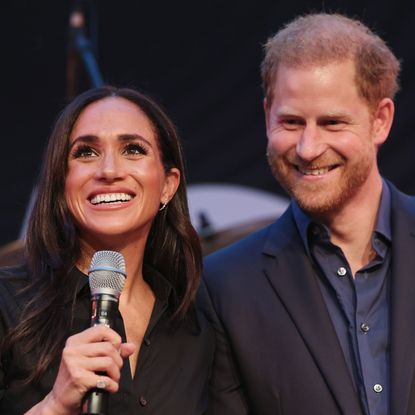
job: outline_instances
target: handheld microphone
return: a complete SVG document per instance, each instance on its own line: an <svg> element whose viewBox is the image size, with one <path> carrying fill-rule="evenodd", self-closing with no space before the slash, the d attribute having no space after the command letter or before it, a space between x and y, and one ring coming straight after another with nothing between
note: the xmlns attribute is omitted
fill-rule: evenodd
<svg viewBox="0 0 415 415"><path fill-rule="evenodd" d="M92 308L91 327L102 324L112 328L118 309L118 301L125 282L126 274L124 256L116 251L97 251L93 256L88 274L91 293L91 304ZM82 415L107 415L109 393L103 389L93 388L87 392L82 402Z"/></svg>

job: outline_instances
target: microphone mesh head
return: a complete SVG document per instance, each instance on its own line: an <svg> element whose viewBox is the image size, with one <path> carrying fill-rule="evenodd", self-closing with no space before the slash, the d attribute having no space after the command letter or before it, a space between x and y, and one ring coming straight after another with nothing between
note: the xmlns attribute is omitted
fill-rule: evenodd
<svg viewBox="0 0 415 415"><path fill-rule="evenodd" d="M125 267L125 261L122 254L114 251L102 250L104 251L97 251L93 256L88 274L89 274L89 283L92 294L98 294L109 290L118 298L124 286L126 274Z"/></svg>

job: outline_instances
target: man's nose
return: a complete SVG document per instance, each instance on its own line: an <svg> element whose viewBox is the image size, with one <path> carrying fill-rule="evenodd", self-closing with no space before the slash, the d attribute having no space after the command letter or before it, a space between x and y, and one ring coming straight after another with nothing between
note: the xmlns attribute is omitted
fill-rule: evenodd
<svg viewBox="0 0 415 415"><path fill-rule="evenodd" d="M322 139L317 125L313 124L306 124L302 131L296 146L296 152L298 156L302 159L306 161L311 161L316 158L320 156L326 149L326 145Z"/></svg>

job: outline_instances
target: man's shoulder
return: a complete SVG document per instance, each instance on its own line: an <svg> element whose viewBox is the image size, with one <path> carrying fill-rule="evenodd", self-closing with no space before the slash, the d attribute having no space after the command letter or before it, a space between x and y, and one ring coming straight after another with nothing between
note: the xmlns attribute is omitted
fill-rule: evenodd
<svg viewBox="0 0 415 415"><path fill-rule="evenodd" d="M296 229L290 208L288 208L285 213L274 222L267 226L254 232L240 240L205 257L204 262L204 279L208 285L217 284L221 286L225 284L233 284L233 279L236 278L240 281L245 278L254 279L262 272L263 257L269 255L274 256L289 241L293 240L292 236Z"/></svg>
<svg viewBox="0 0 415 415"><path fill-rule="evenodd" d="M267 239L268 235L275 223L269 225L247 236L240 240L205 257L204 265L202 291L219 298L229 298L230 294L234 299L239 296L236 291L244 292L245 287L250 287L252 282L256 280L262 268L260 264L263 247Z"/></svg>
<svg viewBox="0 0 415 415"><path fill-rule="evenodd" d="M396 229L397 224L401 224L403 227L409 227L413 228L415 225L415 196L407 194L403 192L390 182L386 181L390 190L391 196L391 207L393 223Z"/></svg>
<svg viewBox="0 0 415 415"><path fill-rule="evenodd" d="M206 266L210 266L223 260L227 262L237 258L238 261L247 261L262 253L263 250L269 239L283 239L284 235L291 232L295 226L292 216L291 206L289 206L283 214L272 223L246 236L240 240L205 257L205 262Z"/></svg>
<svg viewBox="0 0 415 415"><path fill-rule="evenodd" d="M415 211L415 195L412 195L405 193L399 189L393 184L391 182L387 181L392 197L392 207L396 208L397 207L399 208L404 206L414 211Z"/></svg>
<svg viewBox="0 0 415 415"><path fill-rule="evenodd" d="M205 267L209 267L222 262L228 263L237 260L247 260L248 258L259 254L262 248L270 229L275 224L271 224L246 236L238 241L213 253L209 254L205 259Z"/></svg>

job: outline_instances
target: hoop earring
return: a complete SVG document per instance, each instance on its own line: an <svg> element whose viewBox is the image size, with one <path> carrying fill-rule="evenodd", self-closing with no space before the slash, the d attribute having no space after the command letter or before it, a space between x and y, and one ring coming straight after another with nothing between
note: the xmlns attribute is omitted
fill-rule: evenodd
<svg viewBox="0 0 415 415"><path fill-rule="evenodd" d="M164 210L167 205L167 202L163 202L160 208L159 207L159 211L160 211Z"/></svg>

